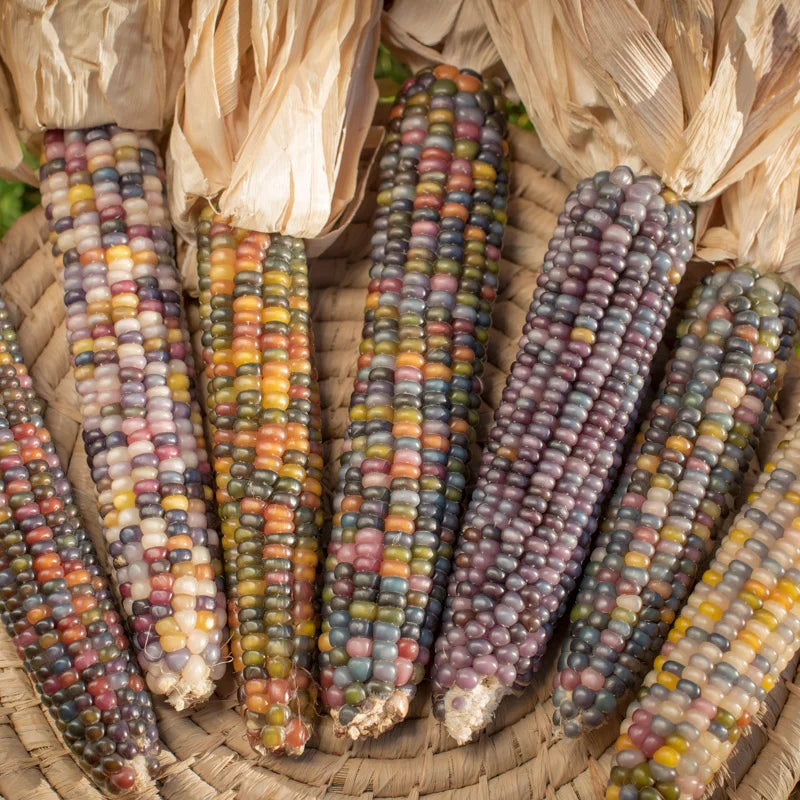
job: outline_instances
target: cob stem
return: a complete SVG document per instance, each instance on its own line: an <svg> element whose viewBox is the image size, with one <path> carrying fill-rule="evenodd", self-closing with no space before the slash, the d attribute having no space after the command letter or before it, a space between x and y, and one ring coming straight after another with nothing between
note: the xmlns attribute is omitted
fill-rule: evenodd
<svg viewBox="0 0 800 800"><path fill-rule="evenodd" d="M231 227L228 221L205 208L198 223L198 250L204 354L208 384L208 402L229 594L228 613L240 701L251 745L259 752L301 754L312 732L315 694L311 672L316 632L314 597L321 519L321 419L309 314L307 267L303 242L289 237L264 235Z"/></svg>
<svg viewBox="0 0 800 800"><path fill-rule="evenodd" d="M579 572L604 494L608 489L635 409L689 253L690 213L684 205L668 206L661 195L661 183L652 177L635 178L626 167L581 183L568 200L550 247L515 361L483 457L478 482L468 510L450 584L444 630L439 638L433 676L435 709L458 742L468 741L491 720L503 696L528 684Z"/></svg>
<svg viewBox="0 0 800 800"><path fill-rule="evenodd" d="M321 681L337 734L355 739L380 733L403 719L427 664L442 605L463 492L472 434L478 421L480 380L491 305L496 293L499 254L507 193L507 148L503 140L504 122L493 97L474 73L441 66L408 80L391 115L373 235L373 261L359 366L350 407L350 419L334 504L334 526L326 562L321 650Z"/></svg>
<svg viewBox="0 0 800 800"><path fill-rule="evenodd" d="M146 789L157 770L160 745L151 701L130 649L97 556L80 521L71 488L41 417L42 405L33 392L4 300L0 304L0 614L46 711L46 718L62 743L100 789L113 795Z"/></svg>
<svg viewBox="0 0 800 800"><path fill-rule="evenodd" d="M563 722L565 734L574 736L605 721L649 667L690 590L702 562L711 554L721 520L729 513L781 385L796 328L798 305L794 292L779 281L743 268L719 271L706 278L694 294L678 332L680 339L651 418L640 435L641 447L630 459L630 482L611 513L588 564L572 615L572 626L562 652L554 687L557 722Z"/></svg>
<svg viewBox="0 0 800 800"><path fill-rule="evenodd" d="M43 204L50 223L54 254L62 271L73 369L83 417L83 436L115 578L146 682L154 693L164 695L179 710L206 700L224 669L225 613L218 535L211 525L212 493L187 327L183 316L172 234L166 217L163 167L152 139L111 125L79 131L49 131L45 138L45 163L41 169Z"/></svg>

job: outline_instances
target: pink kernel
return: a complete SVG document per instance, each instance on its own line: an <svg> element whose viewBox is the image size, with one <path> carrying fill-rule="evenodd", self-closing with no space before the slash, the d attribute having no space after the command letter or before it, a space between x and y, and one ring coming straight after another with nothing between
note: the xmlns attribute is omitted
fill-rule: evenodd
<svg viewBox="0 0 800 800"><path fill-rule="evenodd" d="M366 637L351 637L346 644L346 652L352 657L369 657L372 652L372 640Z"/></svg>

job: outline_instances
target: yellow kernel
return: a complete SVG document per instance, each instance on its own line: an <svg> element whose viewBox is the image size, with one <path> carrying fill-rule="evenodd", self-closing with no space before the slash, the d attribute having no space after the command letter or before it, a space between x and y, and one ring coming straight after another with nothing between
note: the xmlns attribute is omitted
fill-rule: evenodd
<svg viewBox="0 0 800 800"><path fill-rule="evenodd" d="M661 193L666 205L673 205L679 203L679 197L675 192L670 189L665 188Z"/></svg>
<svg viewBox="0 0 800 800"><path fill-rule="evenodd" d="M114 261L118 259L129 259L132 257L132 253L130 249L127 245L116 245L107 249L105 255L107 263L111 264Z"/></svg>
<svg viewBox="0 0 800 800"><path fill-rule="evenodd" d="M632 551L625 554L625 565L632 567L639 567L645 569L650 565L650 560L643 554Z"/></svg>
<svg viewBox="0 0 800 800"><path fill-rule="evenodd" d="M179 373L171 373L167 379L167 384L170 389L175 390L181 390L188 389L189 385L189 376Z"/></svg>
<svg viewBox="0 0 800 800"><path fill-rule="evenodd" d="M684 437L680 436L671 436L666 439L665 446L668 448L677 452L687 455L692 452L692 443Z"/></svg>
<svg viewBox="0 0 800 800"><path fill-rule="evenodd" d="M259 391L261 387L261 382L258 376L250 375L238 375L234 381L234 388L237 393L244 391Z"/></svg>
<svg viewBox="0 0 800 800"><path fill-rule="evenodd" d="M663 671L658 674L657 680L660 684L671 690L675 689L679 680L678 676L672 673Z"/></svg>
<svg viewBox="0 0 800 800"><path fill-rule="evenodd" d="M713 587L717 586L722 579L722 575L718 571L710 569L703 574L702 579L703 582Z"/></svg>
<svg viewBox="0 0 800 800"><path fill-rule="evenodd" d="M261 298L253 295L244 295L236 298L233 302L233 308L235 312L249 311L254 312L260 312L262 308L262 302Z"/></svg>
<svg viewBox="0 0 800 800"><path fill-rule="evenodd" d="M288 394L290 388L290 384L289 380L271 377L262 380L259 387L262 392L268 394Z"/></svg>
<svg viewBox="0 0 800 800"><path fill-rule="evenodd" d="M304 620L294 625L295 636L306 636L313 637L316 632L316 622L312 619Z"/></svg>
<svg viewBox="0 0 800 800"><path fill-rule="evenodd" d="M159 636L161 637L169 635L179 635L181 632L179 627L173 616L168 616L162 618L156 622L155 629Z"/></svg>
<svg viewBox="0 0 800 800"><path fill-rule="evenodd" d="M94 195L93 188L87 184L77 184L70 187L68 194L68 200L71 205L84 200L94 199Z"/></svg>
<svg viewBox="0 0 800 800"><path fill-rule="evenodd" d="M580 341L589 344L594 344L596 340L595 333L586 328L579 327L572 330L570 338L574 341Z"/></svg>
<svg viewBox="0 0 800 800"><path fill-rule="evenodd" d="M497 176L495 169L489 164L485 162L476 160L472 162L473 177L476 179L495 181Z"/></svg>
<svg viewBox="0 0 800 800"><path fill-rule="evenodd" d="M689 744L681 735L672 734L666 737L665 743L666 745L679 753L685 752L688 748Z"/></svg>
<svg viewBox="0 0 800 800"><path fill-rule="evenodd" d="M699 538L707 542L711 537L711 530L708 526L700 524L696 522L692 525L692 533Z"/></svg>
<svg viewBox="0 0 800 800"><path fill-rule="evenodd" d="M72 351L75 356L81 353L93 351L94 347L94 341L91 339L82 339L77 341L72 344Z"/></svg>
<svg viewBox="0 0 800 800"><path fill-rule="evenodd" d="M289 310L284 308L271 306L264 309L261 313L261 319L262 323L275 322L279 322L288 325L291 321L291 316Z"/></svg>
<svg viewBox="0 0 800 800"><path fill-rule="evenodd" d="M210 279L213 281L232 281L234 278L234 269L232 264L213 264L210 269Z"/></svg>
<svg viewBox="0 0 800 800"><path fill-rule="evenodd" d="M701 602L698 609L700 613L706 615L714 621L718 621L722 615L722 610L715 604L708 602Z"/></svg>
<svg viewBox="0 0 800 800"><path fill-rule="evenodd" d="M186 636L181 633L177 634L172 634L161 636L159 642L165 652L174 652L183 648L186 646Z"/></svg>
<svg viewBox="0 0 800 800"><path fill-rule="evenodd" d="M673 628L682 634L686 632L691 625L691 621L688 617L681 615L675 622Z"/></svg>
<svg viewBox="0 0 800 800"><path fill-rule="evenodd" d="M237 597L240 603L249 596L262 595L264 594L264 586L263 582L246 580L247 581L240 581L236 586Z"/></svg>
<svg viewBox="0 0 800 800"><path fill-rule="evenodd" d="M162 506L166 511L171 510L180 510L189 512L189 501L187 497L182 495L169 495L162 499Z"/></svg>
<svg viewBox="0 0 800 800"><path fill-rule="evenodd" d="M284 463L281 467L278 473L280 477L289 477L301 482L305 481L306 474L305 470L300 465L288 463Z"/></svg>
<svg viewBox="0 0 800 800"><path fill-rule="evenodd" d="M119 511L124 509L133 508L135 505L136 497L135 493L131 491L132 492L121 492L114 496L113 501L113 506Z"/></svg>
<svg viewBox="0 0 800 800"><path fill-rule="evenodd" d="M739 633L738 639L750 647L755 651L758 652L762 646L762 642L760 638L750 631L745 630Z"/></svg>
<svg viewBox="0 0 800 800"><path fill-rule="evenodd" d="M632 741L627 734L621 734L617 739L615 743L615 752L620 752L626 750L635 749Z"/></svg>
<svg viewBox="0 0 800 800"><path fill-rule="evenodd" d="M670 524L665 524L662 529L661 533L661 537L669 541L675 542L679 544L684 544L686 540L686 534L678 528Z"/></svg>
<svg viewBox="0 0 800 800"><path fill-rule="evenodd" d="M255 349L249 349L245 350L238 350L233 352L233 364L238 367L253 363L259 363L260 360L259 355Z"/></svg>
<svg viewBox="0 0 800 800"><path fill-rule="evenodd" d="M271 408L275 408L283 410L287 409L290 403L289 395L282 392L266 392L262 398L262 408L266 409Z"/></svg>
<svg viewBox="0 0 800 800"><path fill-rule="evenodd" d="M670 747L662 746L654 753L653 757L656 762L666 767L675 769L680 761L680 756L677 751Z"/></svg>
<svg viewBox="0 0 800 800"><path fill-rule="evenodd" d="M733 528L729 531L728 536L733 542L733 543L738 545L743 544L748 540L748 536L744 530L737 528Z"/></svg>
<svg viewBox="0 0 800 800"><path fill-rule="evenodd" d="M784 494L784 499L796 505L800 505L800 492L795 491L791 490L787 490Z"/></svg>
<svg viewBox="0 0 800 800"><path fill-rule="evenodd" d="M762 624L766 626L769 631L774 630L778 623L777 619L770 612L765 609L761 608L754 613L753 618Z"/></svg>
<svg viewBox="0 0 800 800"><path fill-rule="evenodd" d="M640 455L636 463L637 468L647 471L651 473L655 473L661 463L657 456L650 455Z"/></svg>
<svg viewBox="0 0 800 800"><path fill-rule="evenodd" d="M800 588L790 580L785 578L783 578L778 581L777 588L794 600L797 600L800 595Z"/></svg>

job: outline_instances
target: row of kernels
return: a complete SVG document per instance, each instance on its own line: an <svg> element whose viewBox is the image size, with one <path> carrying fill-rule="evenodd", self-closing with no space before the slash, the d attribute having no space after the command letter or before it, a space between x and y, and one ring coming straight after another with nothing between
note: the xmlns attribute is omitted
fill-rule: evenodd
<svg viewBox="0 0 800 800"><path fill-rule="evenodd" d="M157 768L158 737L152 705L132 656L101 567L88 536L80 522L69 485L48 431L42 426L41 405L32 390L4 304L0 301L2 336L0 343L0 507L0 599L5 623L57 729L79 763L100 787L115 794L141 784L139 759L153 774Z"/></svg>
<svg viewBox="0 0 800 800"><path fill-rule="evenodd" d="M74 323L73 354L77 389L84 399L84 438L109 546L126 612L134 617L135 643L150 686L180 706L206 697L224 669L221 650L224 639L223 588L216 574L216 534L209 530L206 488L208 475L198 409L194 401L188 337L182 310L171 232L165 226L163 170L151 139L110 126L88 130L47 134L45 176L47 184L59 187L65 172L71 191L69 216L57 217L67 209L46 202L55 238L55 252L65 264L65 300ZM156 622L163 629L178 626L173 616L179 612L185 628L192 614L212 615L215 624L208 635L198 628L189 651L183 632L169 632L162 648ZM74 337L88 334L94 339L93 353ZM68 241L62 234L71 225L74 233ZM59 160L61 146L66 157L62 166Z"/></svg>
<svg viewBox="0 0 800 800"><path fill-rule="evenodd" d="M637 701L630 709L617 745L616 763L607 796L617 798L653 796L666 799L700 797L738 739L742 729L748 725L796 647L800 610L795 600L800 596L796 583L800 575L800 533L791 525L800 511L799 497L791 490L800 461L800 429L794 429L782 447L776 464L768 465L759 482L675 624Z"/></svg>

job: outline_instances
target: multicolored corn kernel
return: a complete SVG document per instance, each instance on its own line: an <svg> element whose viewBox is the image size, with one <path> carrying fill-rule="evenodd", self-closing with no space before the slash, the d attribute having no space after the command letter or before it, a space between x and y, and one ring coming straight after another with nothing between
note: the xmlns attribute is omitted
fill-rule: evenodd
<svg viewBox="0 0 800 800"><path fill-rule="evenodd" d="M767 693L773 687L800 644L800 425L796 425L779 447L732 526L674 624L622 726L606 795L609 800L691 800L701 797L725 761L742 732L759 713Z"/></svg>
<svg viewBox="0 0 800 800"><path fill-rule="evenodd" d="M629 484L610 509L584 575L571 615L571 629L563 648L554 685L555 718L569 737L603 723L616 709L621 698L634 689L655 658L694 583L700 566L713 550L721 523L731 510L785 374L800 319L800 306L796 292L777 278L759 276L750 269L720 270L705 278L692 297L678 329L678 342L650 417L639 435L639 446L628 463Z"/></svg>
<svg viewBox="0 0 800 800"><path fill-rule="evenodd" d="M312 732L316 692L312 672L317 630L314 592L319 556L322 484L321 415L309 311L307 262L302 240L284 236L269 236L232 227L227 220L206 209L200 214L197 242L204 358L208 383L208 404L229 601L228 612L235 672L239 683L239 698L251 745L260 752L301 754Z"/></svg>
<svg viewBox="0 0 800 800"><path fill-rule="evenodd" d="M549 248L520 342L520 348L491 427L476 486L467 511L449 585L443 630L437 642L433 673L434 709L459 743L469 740L491 720L502 697L528 684L579 575L603 501L612 484L653 357L673 305L676 288L691 254L692 212L685 203L666 202L663 184L651 176L636 176L625 166L583 181L568 198Z"/></svg>
<svg viewBox="0 0 800 800"><path fill-rule="evenodd" d="M5 302L0 299L0 615L57 734L95 784L102 790L113 795L146 788L158 768L159 740L151 701L132 655L101 566L73 501L72 490L42 418L42 409L24 365Z"/></svg>
<svg viewBox="0 0 800 800"><path fill-rule="evenodd" d="M41 177L42 201L50 224L54 255L61 270L74 377L81 402L85 450L97 491L106 542L140 664L150 689L181 709L205 700L224 671L225 599L219 554L219 537L213 526L213 493L196 390L189 335L182 309L173 235L167 218L163 164L151 138L110 125L84 130L47 132Z"/></svg>
<svg viewBox="0 0 800 800"><path fill-rule="evenodd" d="M324 702L331 708L337 734L354 738L379 734L403 718L428 661L442 608L466 479L470 447L478 420L482 373L508 198L508 152L503 100L474 72L442 66L424 70L405 83L392 112L380 168L380 185L372 239L372 262L358 370L350 405L349 423L334 501L333 531L326 559L320 661Z"/></svg>

